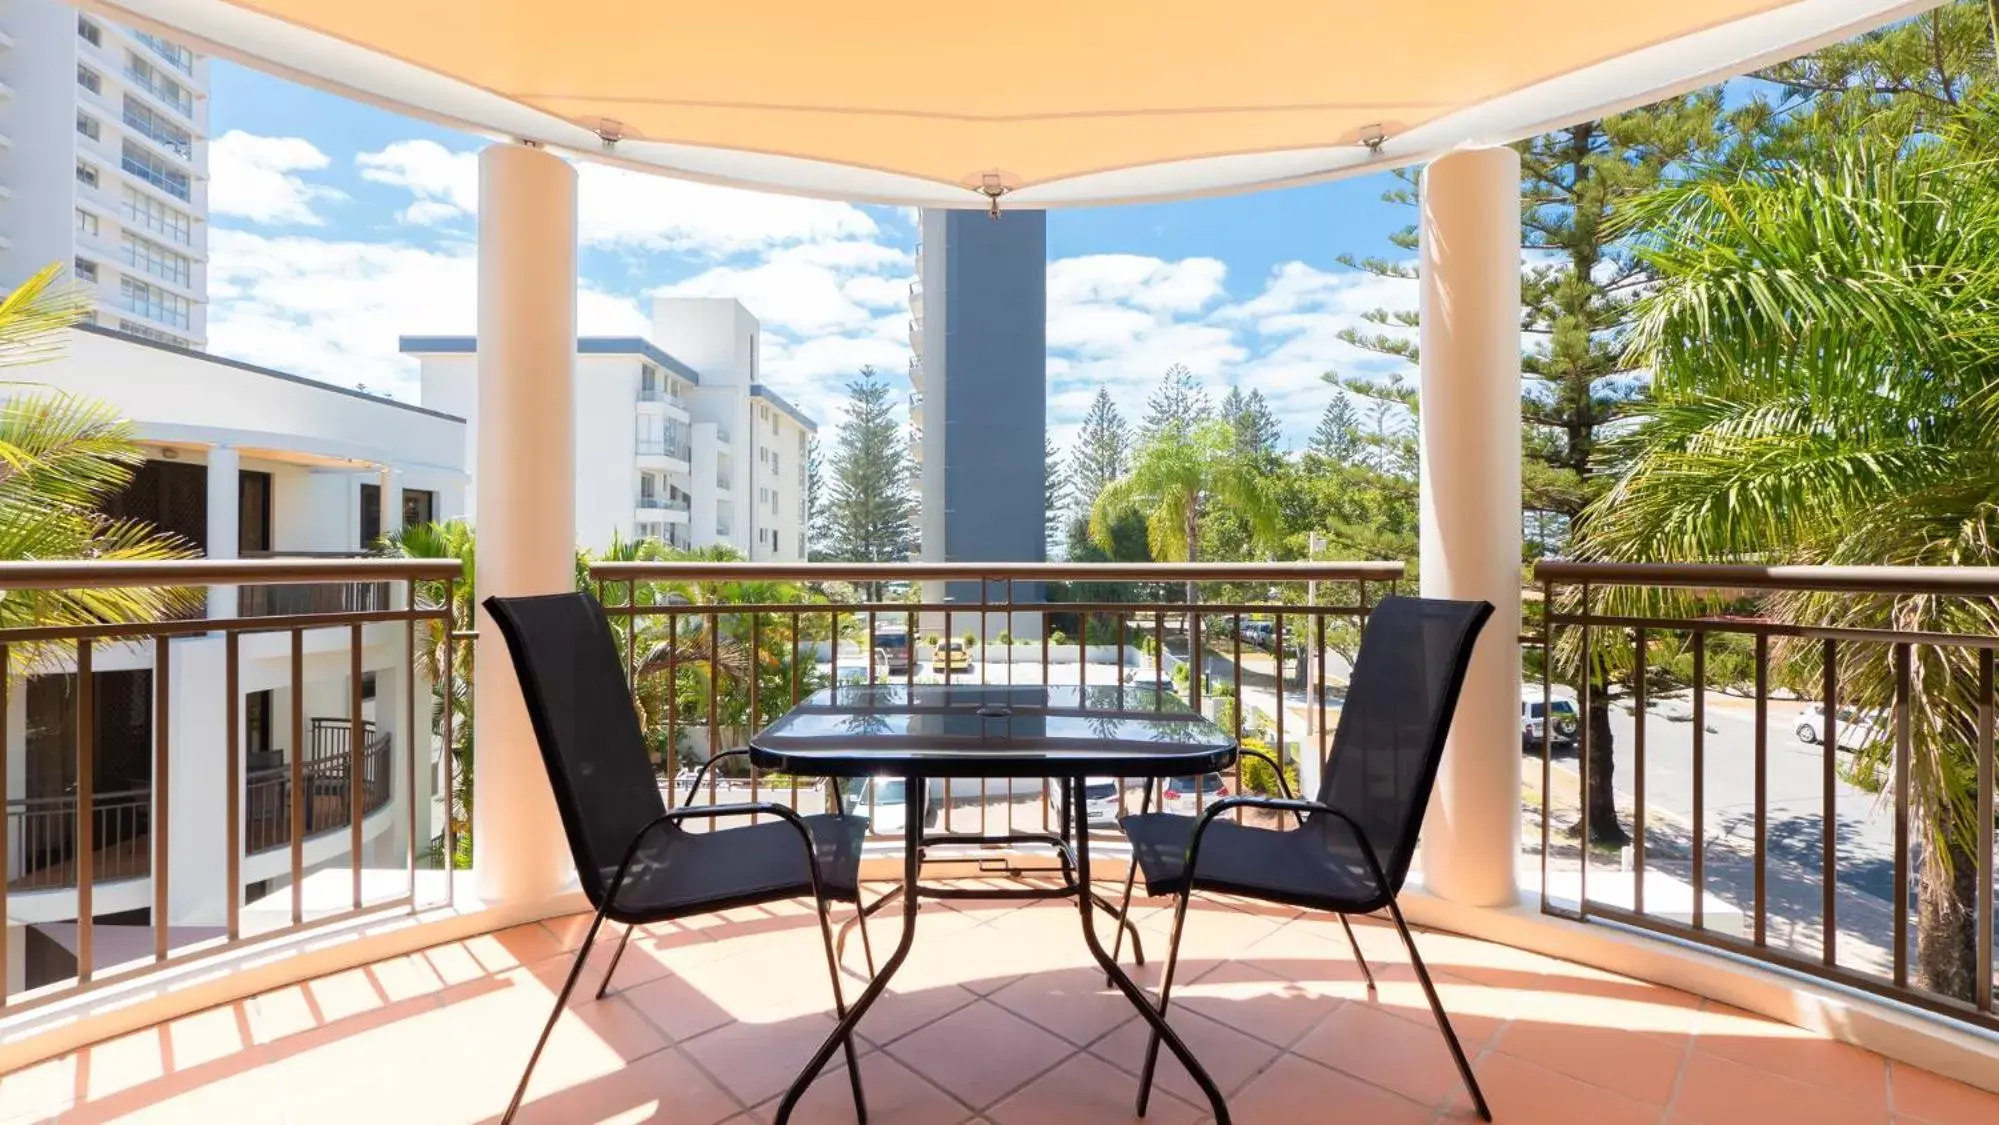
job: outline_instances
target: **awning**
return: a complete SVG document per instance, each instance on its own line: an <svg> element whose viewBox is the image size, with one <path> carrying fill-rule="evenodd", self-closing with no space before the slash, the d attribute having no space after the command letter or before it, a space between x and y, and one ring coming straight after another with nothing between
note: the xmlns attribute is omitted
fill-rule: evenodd
<svg viewBox="0 0 1999 1125"><path fill-rule="evenodd" d="M87 5L194 42L196 47L365 101L468 129L690 178L838 198L936 206L982 206L997 191L1012 205L1041 207L1165 198L1295 184L1425 159L1465 143L1509 141L1725 78L1934 6L1935 0L1326 0L1014 0L1010 3L589 0L86 0Z"/></svg>

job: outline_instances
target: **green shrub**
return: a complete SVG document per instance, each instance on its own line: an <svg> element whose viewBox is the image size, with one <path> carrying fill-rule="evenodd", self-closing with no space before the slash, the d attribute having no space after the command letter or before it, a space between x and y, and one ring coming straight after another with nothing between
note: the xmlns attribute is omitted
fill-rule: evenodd
<svg viewBox="0 0 1999 1125"><path fill-rule="evenodd" d="M1013 638L1009 631L1002 631L997 638L997 643L1002 646L1010 646L1013 642Z"/></svg>
<svg viewBox="0 0 1999 1125"><path fill-rule="evenodd" d="M1248 755L1240 757L1241 783L1245 792L1276 796L1282 796L1282 791L1277 782L1277 775L1268 762ZM1300 783L1296 762L1285 762L1284 775L1293 793L1298 792ZM1244 749L1256 750L1266 753L1271 753L1270 745L1258 739L1246 737L1241 741Z"/></svg>
<svg viewBox="0 0 1999 1125"><path fill-rule="evenodd" d="M969 631L962 637L962 642L966 649L970 649L976 647L979 643L978 636L973 632Z"/></svg>

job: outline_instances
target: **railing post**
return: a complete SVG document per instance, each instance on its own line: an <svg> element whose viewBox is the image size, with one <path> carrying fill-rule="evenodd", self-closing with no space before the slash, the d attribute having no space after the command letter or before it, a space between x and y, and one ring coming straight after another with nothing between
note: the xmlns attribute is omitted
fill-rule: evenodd
<svg viewBox="0 0 1999 1125"><path fill-rule="evenodd" d="M1432 162L1423 175L1420 206L1421 397L1420 427L1421 591L1425 596L1487 600L1495 606L1493 622L1478 642L1462 692L1422 841L1422 867L1427 888L1447 898L1473 905L1510 904L1518 900L1520 757L1520 378L1519 157L1506 146L1455 151Z"/></svg>

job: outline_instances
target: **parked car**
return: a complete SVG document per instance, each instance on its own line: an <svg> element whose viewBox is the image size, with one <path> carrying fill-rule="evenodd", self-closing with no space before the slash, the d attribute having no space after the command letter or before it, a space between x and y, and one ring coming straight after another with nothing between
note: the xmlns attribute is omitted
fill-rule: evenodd
<svg viewBox="0 0 1999 1125"><path fill-rule="evenodd" d="M1554 716L1553 749L1571 751L1575 748L1580 725L1579 713L1573 700L1561 696L1545 701L1539 688L1523 688L1521 698L1521 731L1523 752L1538 752L1543 744L1543 725L1546 712L1551 710Z"/></svg>
<svg viewBox="0 0 1999 1125"><path fill-rule="evenodd" d="M933 654L932 670L940 674L947 672L965 672L971 670L971 660L969 652L961 641L945 640L938 645Z"/></svg>
<svg viewBox="0 0 1999 1125"><path fill-rule="evenodd" d="M900 835L907 825L906 781L898 777L879 776L843 781L842 788L848 814L868 818L871 835ZM927 794L923 804L923 827L933 827L939 818L935 792Z"/></svg>
<svg viewBox="0 0 1999 1125"><path fill-rule="evenodd" d="M1163 811L1182 814L1194 814L1198 809L1230 795L1230 791L1223 776L1218 773L1209 773L1200 778L1169 778L1163 784L1161 790L1161 807Z"/></svg>
<svg viewBox="0 0 1999 1125"><path fill-rule="evenodd" d="M886 683L891 680L892 674L889 655L885 649L878 648L873 651L873 661L866 663L855 660L843 661L839 667L839 683L846 684ZM904 667L905 672L908 664L905 658Z"/></svg>
<svg viewBox="0 0 1999 1125"><path fill-rule="evenodd" d="M877 631L874 640L876 651L882 654L886 662L886 671L891 675L902 675L909 672L912 648L907 632L900 630Z"/></svg>
<svg viewBox="0 0 1999 1125"><path fill-rule="evenodd" d="M1872 711L1860 711L1850 707L1841 707L1836 714L1836 736L1838 749L1857 751L1871 746L1890 737L1891 727L1885 714ZM1800 741L1814 745L1821 743L1826 712L1823 703L1812 703L1800 714L1795 725L1795 734Z"/></svg>
<svg viewBox="0 0 1999 1125"><path fill-rule="evenodd" d="M1119 812L1119 784L1116 778L1090 778L1085 781L1084 796L1088 824L1093 827L1104 826L1115 826Z"/></svg>

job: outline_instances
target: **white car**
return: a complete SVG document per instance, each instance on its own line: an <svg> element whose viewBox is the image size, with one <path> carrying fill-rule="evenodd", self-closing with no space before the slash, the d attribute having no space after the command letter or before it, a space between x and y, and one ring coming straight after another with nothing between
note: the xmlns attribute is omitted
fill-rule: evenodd
<svg viewBox="0 0 1999 1125"><path fill-rule="evenodd" d="M1088 778L1084 786L1084 798L1088 824L1093 827L1116 825L1119 812L1119 784L1116 778Z"/></svg>
<svg viewBox="0 0 1999 1125"><path fill-rule="evenodd" d="M1889 739L1893 734L1887 716L1881 712L1859 711L1850 707L1840 707L1836 715L1836 738L1839 749L1857 751ZM1826 712L1823 703L1812 703L1801 712L1795 724L1794 732L1799 740L1807 744L1816 745L1822 740Z"/></svg>
<svg viewBox="0 0 1999 1125"><path fill-rule="evenodd" d="M1190 816L1230 794L1229 788L1221 773L1209 773L1200 778L1169 778L1162 784L1160 806L1163 811Z"/></svg>
<svg viewBox="0 0 1999 1125"><path fill-rule="evenodd" d="M1521 700L1521 731L1523 752L1537 752L1542 748L1544 732L1544 716L1551 710L1554 718L1553 731L1553 743L1556 749L1572 750L1575 746L1580 724L1578 710L1573 700L1559 696L1545 701L1539 688L1523 688Z"/></svg>

